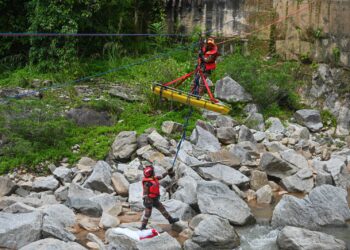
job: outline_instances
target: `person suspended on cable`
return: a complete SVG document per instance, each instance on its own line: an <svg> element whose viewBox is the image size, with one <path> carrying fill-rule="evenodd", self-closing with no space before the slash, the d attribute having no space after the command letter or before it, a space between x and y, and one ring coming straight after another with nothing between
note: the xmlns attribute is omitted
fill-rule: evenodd
<svg viewBox="0 0 350 250"><path fill-rule="evenodd" d="M143 202L145 209L141 227L140 229L142 230L146 229L147 224L150 217L152 213L152 208L154 207L159 210L164 217L168 220L170 224L172 224L179 221L179 219L171 217L169 213L166 210L163 205L160 201L160 187L159 180L163 178L168 175L173 175L172 169L161 176L155 176L154 172L154 168L152 165L148 165L143 169L144 177L142 181L143 191Z"/></svg>
<svg viewBox="0 0 350 250"><path fill-rule="evenodd" d="M208 78L211 74L216 68L216 59L217 59L219 55L218 48L216 44L214 39L211 37L209 37L202 47L199 56L203 65L202 69L207 82L209 87L212 87L213 85L210 79ZM200 85L200 95L203 95L204 85L202 82Z"/></svg>

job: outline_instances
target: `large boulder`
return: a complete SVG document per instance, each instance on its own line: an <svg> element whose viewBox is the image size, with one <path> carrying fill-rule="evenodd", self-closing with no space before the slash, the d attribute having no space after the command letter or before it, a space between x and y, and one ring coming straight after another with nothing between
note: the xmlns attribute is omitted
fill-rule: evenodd
<svg viewBox="0 0 350 250"><path fill-rule="evenodd" d="M298 168L290 164L283 160L275 154L266 152L262 156L260 161L260 165L261 169L267 173L267 175L279 178L284 178L289 176L292 175L298 171Z"/></svg>
<svg viewBox="0 0 350 250"><path fill-rule="evenodd" d="M92 189L101 192L112 193L113 189L111 185L111 168L108 163L107 163L103 161L98 161L94 168L92 173L89 177L84 183L84 187Z"/></svg>
<svg viewBox="0 0 350 250"><path fill-rule="evenodd" d="M114 141L112 145L111 154L112 154L112 158L118 161L125 161L129 160L134 152L136 151L137 147L137 140L136 131L123 131L118 134Z"/></svg>
<svg viewBox="0 0 350 250"><path fill-rule="evenodd" d="M183 221L187 221L191 219L195 214L194 210L187 204L175 199L171 199L162 203L171 216L174 217L178 218ZM150 220L153 222L159 223L161 224L168 223L168 222L158 210L154 209L151 216Z"/></svg>
<svg viewBox="0 0 350 250"><path fill-rule="evenodd" d="M33 183L33 184L32 188L36 191L42 191L49 190L53 191L57 189L59 185L59 183L55 178L54 176L49 176L45 177L37 177Z"/></svg>
<svg viewBox="0 0 350 250"><path fill-rule="evenodd" d="M236 185L238 186L243 185L249 182L249 178L243 174L239 171L235 169L222 164L217 164L211 167L202 167L198 169L198 171L204 178L212 180L217 180L222 182L228 185Z"/></svg>
<svg viewBox="0 0 350 250"><path fill-rule="evenodd" d="M202 181L198 183L197 190L197 196L199 208L202 213L212 214L229 220L231 224L239 225L243 225L255 220L247 204L234 192L229 189L225 184L215 181Z"/></svg>
<svg viewBox="0 0 350 250"><path fill-rule="evenodd" d="M96 217L98 217L102 215L102 208L100 204L96 202L91 200L95 195L92 190L85 188L82 187L76 184L72 183L69 187L67 200L66 203L69 207L73 208L78 211L84 214Z"/></svg>
<svg viewBox="0 0 350 250"><path fill-rule="evenodd" d="M216 135L219 140L222 144L226 144L226 145L235 143L236 141L236 134L237 134L236 130L232 127L221 127L216 130Z"/></svg>
<svg viewBox="0 0 350 250"><path fill-rule="evenodd" d="M301 169L308 168L308 163L305 157L291 149L289 149L281 152L280 153L281 158L290 164L296 167L296 168Z"/></svg>
<svg viewBox="0 0 350 250"><path fill-rule="evenodd" d="M22 250L70 250L87 250L86 248L77 243L73 242L66 242L56 239L51 238L47 238L45 239L39 240L29 244L19 249Z"/></svg>
<svg viewBox="0 0 350 250"><path fill-rule="evenodd" d="M279 118L271 117L270 118L266 120L266 124L268 124L268 127L267 132L273 133L276 134L284 134L285 132L285 128L283 124L282 123Z"/></svg>
<svg viewBox="0 0 350 250"><path fill-rule="evenodd" d="M329 250L346 250L346 245L344 241L337 239L333 236L320 232L315 231L311 231L306 229L295 227L289 226L285 226L279 233L277 239L277 244L280 249L306 250L316 249Z"/></svg>
<svg viewBox="0 0 350 250"><path fill-rule="evenodd" d="M197 184L196 180L190 176L185 176L181 178L180 178L177 183L178 187L175 193L173 193L172 198L183 202L190 205L194 205L197 204L197 196L196 192Z"/></svg>
<svg viewBox="0 0 350 250"><path fill-rule="evenodd" d="M228 220L213 215L209 215L205 217L195 226L192 238L186 241L184 245L185 250L205 249L203 250L220 249L225 249L229 250L234 249L240 245L240 240L238 235L234 229L230 224Z"/></svg>
<svg viewBox="0 0 350 250"><path fill-rule="evenodd" d="M219 99L225 101L229 103L244 102L248 102L252 100L252 98L250 94L246 92L244 88L238 83L231 78L227 76L220 80L215 84L215 96Z"/></svg>
<svg viewBox="0 0 350 250"><path fill-rule="evenodd" d="M238 142L251 141L249 142L256 143L253 133L251 132L249 128L244 125L242 125L239 131L238 138Z"/></svg>
<svg viewBox="0 0 350 250"><path fill-rule="evenodd" d="M316 229L323 226L332 225L345 225L346 221L350 219L350 211L347 200L347 193L344 189L328 185L323 185L313 189L308 196L303 199L301 199L288 195L284 195L273 211L272 224L275 227L285 226L287 225L307 228L310 229Z"/></svg>
<svg viewBox="0 0 350 250"><path fill-rule="evenodd" d="M216 137L211 133L199 126L195 126L197 127L193 130L190 140L191 138L191 142L201 149L211 152L215 152L219 150L220 150L221 146L220 143Z"/></svg>
<svg viewBox="0 0 350 250"><path fill-rule="evenodd" d="M288 192L303 192L307 193L311 191L314 186L313 174L311 170L312 169L307 168L299 170L296 174L295 174L291 176L283 178L282 183L286 188Z"/></svg>
<svg viewBox="0 0 350 250"><path fill-rule="evenodd" d="M240 166L241 161L239 157L236 156L231 152L225 149L221 149L220 151L214 152L210 152L207 154L208 158L209 161L214 162L221 162L228 166L232 167L236 167Z"/></svg>
<svg viewBox="0 0 350 250"><path fill-rule="evenodd" d="M43 212L36 212L20 214L13 214L0 212L0 248L18 249L32 242L39 240L41 236L42 223L43 217Z"/></svg>
<svg viewBox="0 0 350 250"><path fill-rule="evenodd" d="M58 167L53 171L53 175L59 180L64 183L65 182L71 183L73 177L73 173L71 169L61 166L62 167Z"/></svg>
<svg viewBox="0 0 350 250"><path fill-rule="evenodd" d="M15 183L12 182L10 178L6 177L0 176L0 197L4 196L9 195L16 189L16 187Z"/></svg>
<svg viewBox="0 0 350 250"><path fill-rule="evenodd" d="M296 120L300 125L305 126L310 130L313 132L316 132L320 130L323 126L321 118L320 112L316 110L304 109L302 110L298 110L294 115L294 116Z"/></svg>
<svg viewBox="0 0 350 250"><path fill-rule="evenodd" d="M215 125L217 128L226 127L233 127L238 124L237 123L237 122L233 120L230 116L218 115L215 121Z"/></svg>

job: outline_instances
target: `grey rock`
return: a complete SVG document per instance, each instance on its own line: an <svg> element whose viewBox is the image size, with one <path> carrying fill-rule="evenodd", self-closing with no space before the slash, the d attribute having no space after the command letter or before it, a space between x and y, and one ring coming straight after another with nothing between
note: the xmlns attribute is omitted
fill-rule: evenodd
<svg viewBox="0 0 350 250"><path fill-rule="evenodd" d="M161 128L163 133L168 134L168 135L180 132L182 132L183 128L182 124L171 121L164 121Z"/></svg>
<svg viewBox="0 0 350 250"><path fill-rule="evenodd" d="M252 172L251 170L250 183L250 187L255 191L264 186L268 184L269 183L268 181L267 174L264 172L257 170L253 170Z"/></svg>
<svg viewBox="0 0 350 250"><path fill-rule="evenodd" d="M171 237L168 233L164 232L159 235L159 236L149 239L142 240L137 242L137 249L140 250L147 250L151 249L158 250L180 250L182 249L180 244L175 238Z"/></svg>
<svg viewBox="0 0 350 250"><path fill-rule="evenodd" d="M1 176L0 177L0 197L6 196L9 195L15 191L16 187L15 183L13 183L11 179L7 177Z"/></svg>
<svg viewBox="0 0 350 250"><path fill-rule="evenodd" d="M71 169L64 167L58 167L53 171L53 175L62 182L64 183L65 182L69 183L71 182L73 177L73 173Z"/></svg>
<svg viewBox="0 0 350 250"><path fill-rule="evenodd" d="M308 196L303 199L299 199L289 195L284 195L273 211L272 224L275 227L284 226L288 225L293 226L302 227L310 229L315 229L329 225L346 225L346 220L350 219L350 210L347 201L347 193L344 189L328 185L323 185L313 189Z"/></svg>
<svg viewBox="0 0 350 250"><path fill-rule="evenodd" d="M63 201L63 202L67 200L68 196L69 187L67 184L66 186L62 186L57 189L54 194L56 199L59 201Z"/></svg>
<svg viewBox="0 0 350 250"><path fill-rule="evenodd" d="M267 175L279 178L284 178L289 176L292 175L298 171L298 168L295 167L283 160L277 156L271 153L264 153L261 158L260 162L260 166L263 171L266 171Z"/></svg>
<svg viewBox="0 0 350 250"><path fill-rule="evenodd" d="M264 143L266 148L267 148L268 151L272 153L275 152L285 151L289 149L289 148L285 146L279 142L275 142L276 141L272 142L268 142Z"/></svg>
<svg viewBox="0 0 350 250"><path fill-rule="evenodd" d="M268 132L278 134L284 134L285 132L285 128L283 124L282 123L279 118L271 117L270 118L266 120L266 123L270 125L268 129L267 130Z"/></svg>
<svg viewBox="0 0 350 250"><path fill-rule="evenodd" d="M197 196L196 192L197 184L196 180L194 179L190 176L185 176L181 178L180 178L177 183L178 187L176 191L172 196L173 199L179 200L185 203L190 205L194 205L197 204Z"/></svg>
<svg viewBox="0 0 350 250"><path fill-rule="evenodd" d="M238 124L237 123L237 122L232 119L231 117L222 115L221 115L217 116L217 117L215 121L215 125L217 128L226 127L233 127Z"/></svg>
<svg viewBox="0 0 350 250"><path fill-rule="evenodd" d="M195 216L190 220L189 224L189 228L193 230L196 228L201 221L207 218L209 218L213 215L205 214L199 214Z"/></svg>
<svg viewBox="0 0 350 250"><path fill-rule="evenodd" d="M192 133L191 138L192 143L194 144L201 149L211 152L215 152L219 150L220 150L221 146L217 138L211 133L205 130L199 126L196 126Z"/></svg>
<svg viewBox="0 0 350 250"><path fill-rule="evenodd" d="M239 246L240 242L239 236L234 229L230 224L228 220L212 215L208 215L199 222L195 228L191 239L186 241L184 245L184 249L207 249L205 250L214 249L225 249L230 250L235 248Z"/></svg>
<svg viewBox="0 0 350 250"><path fill-rule="evenodd" d="M29 244L19 249L22 250L70 250L87 250L86 248L77 243L73 242L65 242L57 239L49 238L45 238L47 239L42 239Z"/></svg>
<svg viewBox="0 0 350 250"><path fill-rule="evenodd" d="M243 125L242 125L239 131L238 138L238 142L249 141L253 143L256 143L256 141L255 141L253 133L250 130L250 129Z"/></svg>
<svg viewBox="0 0 350 250"><path fill-rule="evenodd" d="M53 176L49 176L47 177L37 177L33 183L33 186L32 186L34 190L39 191L52 190L52 191L57 189L59 185L59 183Z"/></svg>
<svg viewBox="0 0 350 250"><path fill-rule="evenodd" d="M216 130L216 135L219 140L221 143L226 145L235 143L236 141L236 130L232 127L221 127Z"/></svg>
<svg viewBox="0 0 350 250"><path fill-rule="evenodd" d="M320 112L316 110L304 109L302 110L298 110L294 115L294 117L299 124L305 126L310 130L313 132L316 132L320 130L323 126L320 114Z"/></svg>
<svg viewBox="0 0 350 250"><path fill-rule="evenodd" d="M106 212L103 212L99 225L100 227L105 229L117 227L120 223L120 221L117 217L113 216Z"/></svg>
<svg viewBox="0 0 350 250"><path fill-rule="evenodd" d="M310 136L310 134L309 130L305 127L301 126L297 124L294 124L290 123L289 125L288 123L287 132L288 136L297 140L309 140Z"/></svg>
<svg viewBox="0 0 350 250"><path fill-rule="evenodd" d="M119 173L113 173L112 176L112 182L114 189L118 195L124 196L128 196L129 183L123 175Z"/></svg>
<svg viewBox="0 0 350 250"><path fill-rule="evenodd" d="M337 122L336 135L341 136L349 135L350 127L350 111L348 107L346 106L342 106L339 111Z"/></svg>
<svg viewBox="0 0 350 250"><path fill-rule="evenodd" d="M174 217L181 219L179 220L188 221L195 215L195 214L194 210L187 204L175 199L169 199L171 200L166 200L163 204L165 208L173 218ZM152 213L150 220L151 220L153 224L155 222L160 224L164 223L168 223L168 222L158 210L153 210Z"/></svg>
<svg viewBox="0 0 350 250"><path fill-rule="evenodd" d="M68 118L74 121L77 125L82 127L91 126L111 126L113 123L108 112L104 111L103 112L95 111L95 110L84 107L82 108L76 108L69 110L66 114L67 118Z"/></svg>
<svg viewBox="0 0 350 250"><path fill-rule="evenodd" d="M219 99L225 101L229 103L244 102L248 102L252 100L252 98L250 94L246 92L244 88L231 78L230 77L226 77L216 82L215 87L215 96Z"/></svg>
<svg viewBox="0 0 350 250"><path fill-rule="evenodd" d="M211 180L217 180L222 182L228 185L234 185L241 186L249 182L249 178L244 175L240 172L239 171L222 164L217 164L211 167L202 167L198 169L198 172L205 178Z"/></svg>
<svg viewBox="0 0 350 250"><path fill-rule="evenodd" d="M304 156L295 152L294 150L290 149L280 152L280 154L281 158L292 165L299 169L309 168L308 167L308 163Z"/></svg>
<svg viewBox="0 0 350 250"><path fill-rule="evenodd" d="M93 168L96 164L97 162L94 160L88 157L82 157L79 161L76 166L78 170L85 173L89 173L92 172Z"/></svg>
<svg viewBox="0 0 350 250"><path fill-rule="evenodd" d="M169 152L170 145L168 141L156 131L153 131L152 133L147 136L148 140L151 145L161 152L166 155L170 155L170 150Z"/></svg>
<svg viewBox="0 0 350 250"><path fill-rule="evenodd" d="M101 193L101 194L95 196L90 198L89 200L95 202L100 205L103 211L108 211L112 208L119 202L118 197L112 194Z"/></svg>
<svg viewBox="0 0 350 250"><path fill-rule="evenodd" d="M202 120L197 120L196 122L196 126L198 126L214 135L215 136L216 136L216 132L214 126L211 124ZM191 139L192 141L192 138Z"/></svg>
<svg viewBox="0 0 350 250"><path fill-rule="evenodd" d="M266 137L266 133L265 132L257 131L257 132L253 134L255 135L253 135L255 140L259 143L263 141L263 139L264 141Z"/></svg>
<svg viewBox="0 0 350 250"><path fill-rule="evenodd" d="M259 111L259 109L257 105L252 103L248 103L244 108L243 111L247 114L251 114L260 112Z"/></svg>
<svg viewBox="0 0 350 250"><path fill-rule="evenodd" d="M233 167L237 167L239 166L241 162L240 158L236 156L231 152L225 149L221 149L220 151L214 152L208 152L207 157L208 155L208 160L212 162L220 162L228 166Z"/></svg>
<svg viewBox="0 0 350 250"><path fill-rule="evenodd" d="M99 249L97 250L106 250L106 246L105 245L99 237L92 233L88 233L87 238L89 240L92 242L96 243L97 244Z"/></svg>
<svg viewBox="0 0 350 250"><path fill-rule="evenodd" d="M68 206L75 209L80 212L84 214L89 215L96 217L98 217L102 215L102 207L96 202L90 200L91 198L95 196L95 195L92 190L84 188L76 184L72 183L69 187L68 195L67 200L66 202Z"/></svg>
<svg viewBox="0 0 350 250"><path fill-rule="evenodd" d="M18 249L35 241L39 240L41 236L41 232L43 216L42 212L36 212L20 214L13 214L0 212L0 247L5 248L14 249Z"/></svg>
<svg viewBox="0 0 350 250"><path fill-rule="evenodd" d="M320 186L326 184L333 185L333 180L332 175L321 168L316 170L315 186Z"/></svg>
<svg viewBox="0 0 350 250"><path fill-rule="evenodd" d="M98 161L94 168L92 173L89 177L84 183L84 187L92 189L98 191L102 192L111 193L113 192L113 188L111 186L111 168L108 163L107 163L103 161Z"/></svg>
<svg viewBox="0 0 350 250"><path fill-rule="evenodd" d="M277 239L277 244L280 249L284 249L307 250L315 249L330 250L346 250L346 245L344 241L337 239L333 236L320 232L315 231L311 231L306 229L295 227L287 226L282 229L279 233Z"/></svg>
<svg viewBox="0 0 350 250"><path fill-rule="evenodd" d="M112 151L111 151L113 158L114 159L118 161L125 161L129 160L134 152L136 151L137 147L137 142L136 131L123 131L118 134L114 141L112 145Z"/></svg>
<svg viewBox="0 0 350 250"><path fill-rule="evenodd" d="M202 116L209 120L214 121L218 118L217 117L221 115L221 114L216 112L203 109L202 110Z"/></svg>
<svg viewBox="0 0 350 250"><path fill-rule="evenodd" d="M9 213L28 213L36 211L34 210L36 209L32 207L21 202L17 202L3 209L2 212Z"/></svg>
<svg viewBox="0 0 350 250"><path fill-rule="evenodd" d="M268 204L272 203L273 199L273 195L271 187L268 184L264 186L257 190L256 194L257 196L257 202L260 203L264 203Z"/></svg>
<svg viewBox="0 0 350 250"><path fill-rule="evenodd" d="M262 114L258 113L251 113L244 122L248 128L253 129L259 131L264 131L265 129L265 124L264 119Z"/></svg>
<svg viewBox="0 0 350 250"><path fill-rule="evenodd" d="M243 225L250 222L254 220L254 218L247 204L234 192L229 189L226 185L216 181L203 181L198 183L197 189L197 193L198 205L201 212L202 213L217 215L230 221L230 223L237 225Z"/></svg>
<svg viewBox="0 0 350 250"><path fill-rule="evenodd" d="M116 232L112 229L108 229L106 233L106 241L109 242L108 250L115 250L113 249L122 250L138 250L137 245L137 241L130 238L128 236L122 235Z"/></svg>

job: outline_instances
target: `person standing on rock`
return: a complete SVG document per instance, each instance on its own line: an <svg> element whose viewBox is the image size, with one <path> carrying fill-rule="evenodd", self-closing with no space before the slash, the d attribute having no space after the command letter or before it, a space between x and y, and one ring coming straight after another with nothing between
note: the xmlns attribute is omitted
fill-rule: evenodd
<svg viewBox="0 0 350 250"><path fill-rule="evenodd" d="M165 173L161 176L154 176L154 169L152 165L149 165L144 168L143 173L144 171L144 177L142 181L143 189L143 202L145 209L141 227L140 229L142 230L146 229L147 224L150 217L152 213L152 208L154 207L159 210L164 217L168 220L170 224L176 223L180 219L171 217L169 213L166 210L163 205L159 200L160 196L160 187L159 180L163 178L167 175L173 173L171 172Z"/></svg>

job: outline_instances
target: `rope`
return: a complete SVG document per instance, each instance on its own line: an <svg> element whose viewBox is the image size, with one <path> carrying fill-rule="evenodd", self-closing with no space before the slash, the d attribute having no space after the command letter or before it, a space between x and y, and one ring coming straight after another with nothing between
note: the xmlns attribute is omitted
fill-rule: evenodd
<svg viewBox="0 0 350 250"><path fill-rule="evenodd" d="M30 32L0 32L0 37L135 37L139 36L146 37L155 37L159 36L164 37L187 37L191 35L185 34L156 34L146 33L142 34L142 33L138 34L128 33L122 34L124 33L118 34L120 33L50 33Z"/></svg>

